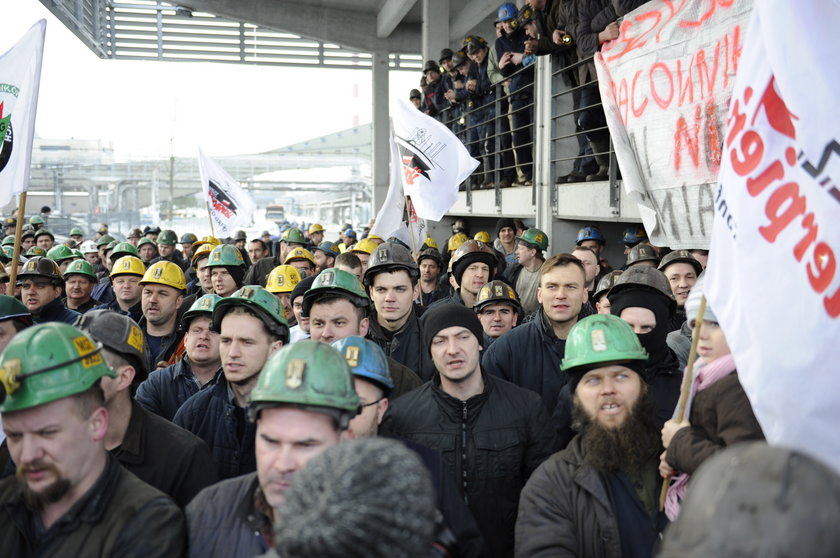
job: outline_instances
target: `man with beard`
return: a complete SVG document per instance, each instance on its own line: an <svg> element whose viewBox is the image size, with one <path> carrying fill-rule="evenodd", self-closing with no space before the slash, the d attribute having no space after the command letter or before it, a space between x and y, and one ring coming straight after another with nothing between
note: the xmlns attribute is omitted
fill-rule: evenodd
<svg viewBox="0 0 840 558"><path fill-rule="evenodd" d="M210 448L221 479L225 479L252 472L256 469L254 454L255 426L246 419L245 411L251 392L258 381L262 369L271 354L288 343L289 331L279 299L260 286L246 286L216 303L213 313L212 329L219 332L219 349L223 374L212 387L200 391L188 399L175 415L174 422L205 440Z"/></svg>
<svg viewBox="0 0 840 558"><path fill-rule="evenodd" d="M118 376L105 362L96 343L78 328L62 323L50 323L30 328L14 338L0 356L0 376L5 397L0 406L4 431L12 459L17 465L17 475L0 481L0 547L4 556L138 556L159 557L182 556L186 550L184 520L180 510L165 494L141 481L105 451L104 443L110 422L100 382L104 378L114 379Z"/></svg>
<svg viewBox="0 0 840 558"><path fill-rule="evenodd" d="M574 395L574 413L578 434L565 449L551 457L534 472L522 492L516 528L516 556L521 557L543 556L628 557L650 557L664 522L662 514L658 512L658 497L661 481L658 475L658 456L661 450L644 371L644 363L648 355L627 323L613 315L594 315L583 319L574 326L569 335L562 369L568 376Z"/></svg>
<svg viewBox="0 0 840 558"><path fill-rule="evenodd" d="M334 267L335 261L339 254L333 242L328 241L324 241L312 250L313 259L314 257L316 264L316 273L319 273L323 270L329 268Z"/></svg>
<svg viewBox="0 0 840 558"><path fill-rule="evenodd" d="M445 297L445 293L440 287L439 281L443 266L441 256L437 249L432 248L428 248L421 251L417 258L417 261L420 273L419 283L420 287L420 293L416 300L423 306L427 307L441 298Z"/></svg>

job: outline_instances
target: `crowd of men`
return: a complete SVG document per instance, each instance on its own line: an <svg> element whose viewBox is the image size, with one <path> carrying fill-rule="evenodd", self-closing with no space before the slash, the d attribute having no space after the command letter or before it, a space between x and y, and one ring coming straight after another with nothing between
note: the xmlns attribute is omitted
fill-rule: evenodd
<svg viewBox="0 0 840 558"><path fill-rule="evenodd" d="M286 227L278 241L238 234L227 241L154 228L131 230L120 243L104 227L90 240L75 228L62 243L34 217L22 237L36 242L14 263L16 218L8 219L3 255L7 271L0 280L0 414L4 435L0 459L0 545L7 556L348 556L370 541L396 541L375 556L653 556L669 521L658 505L663 479L699 464L673 416L689 350L706 250L671 250L651 245L641 227L629 226L622 235L626 259L613 271L602 255L607 240L596 226L584 226L565 248L549 253L549 235L512 219L499 218L493 239L486 231L468 239L466 222L457 220L442 252L431 237L416 255L399 240L357 235L347 227L336 241L326 240L324 226ZM719 445L702 449L703 460L736 441L764 439L736 379L718 384L738 406L736 424ZM373 437L382 439L365 461L330 448ZM714 345L710 327L700 329L700 353ZM310 496L314 486L333 489L319 506ZM318 477L298 485L311 460ZM374 467L380 460L393 470L394 482ZM666 457L681 437L680 458ZM420 496L399 492L409 486L423 488ZM14 286L7 276L16 264ZM299 523L303 513L314 526Z"/></svg>

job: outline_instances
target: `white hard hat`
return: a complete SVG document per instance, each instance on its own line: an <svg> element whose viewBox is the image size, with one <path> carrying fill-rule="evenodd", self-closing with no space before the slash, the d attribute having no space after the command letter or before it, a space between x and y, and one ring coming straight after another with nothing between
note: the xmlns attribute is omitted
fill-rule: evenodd
<svg viewBox="0 0 840 558"><path fill-rule="evenodd" d="M87 240L82 243L80 247L80 251L84 254L90 253L94 253L98 252L96 244L91 240Z"/></svg>

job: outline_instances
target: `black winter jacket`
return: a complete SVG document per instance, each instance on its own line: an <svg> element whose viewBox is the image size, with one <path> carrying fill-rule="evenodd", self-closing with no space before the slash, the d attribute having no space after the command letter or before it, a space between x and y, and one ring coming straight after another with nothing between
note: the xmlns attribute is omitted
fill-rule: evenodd
<svg viewBox="0 0 840 558"><path fill-rule="evenodd" d="M383 423L384 431L440 451L447 471L454 477L484 537L489 556L504 557L513 555L513 533L520 491L534 469L556 449L556 437L548 416L535 395L500 379L484 375L485 391L462 402L441 390L439 376L435 376L431 382L393 402Z"/></svg>
<svg viewBox="0 0 840 558"><path fill-rule="evenodd" d="M57 298L43 306L37 314L33 313L32 318L34 323L39 324L50 322L62 322L72 325L81 314L65 307L61 298Z"/></svg>
<svg viewBox="0 0 840 558"><path fill-rule="evenodd" d="M237 409L228 392L228 382L221 376L214 385L209 385L188 399L175 415L173 423L186 429L204 440L210 448L213 460L218 468L219 478L225 479L256 471L255 448L256 425L242 416L244 423L244 434L241 442L237 434Z"/></svg>
<svg viewBox="0 0 840 558"><path fill-rule="evenodd" d="M384 329L378 322L375 312L370 317L370 325L367 337L381 347L387 356L406 366L417 374L424 382L429 380L435 372L435 368L428 351L422 340L422 329L420 321L412 311L407 323L389 338Z"/></svg>
<svg viewBox="0 0 840 558"><path fill-rule="evenodd" d="M139 404L149 411L171 421L180 407L185 403L187 399L199 391L202 387L191 371L188 356L173 365L153 371L138 387L135 398ZM221 374L221 369L209 384L215 383Z"/></svg>

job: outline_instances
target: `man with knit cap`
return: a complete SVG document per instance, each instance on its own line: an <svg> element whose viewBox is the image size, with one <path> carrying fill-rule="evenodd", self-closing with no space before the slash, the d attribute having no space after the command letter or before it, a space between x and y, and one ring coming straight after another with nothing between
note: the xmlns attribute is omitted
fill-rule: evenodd
<svg viewBox="0 0 840 558"><path fill-rule="evenodd" d="M517 263L516 246L515 235L516 237L516 227L512 218L502 217L497 220L496 227L496 238L493 243L493 247L505 256L506 264L510 266Z"/></svg>
<svg viewBox="0 0 840 558"><path fill-rule="evenodd" d="M556 449L556 437L547 412L535 394L482 372L480 361L481 342L483 335L481 324L473 311L461 305L445 304L429 310L424 317L424 338L437 372L430 382L394 401L382 426L384 431L441 451L446 469L458 481L461 494L470 508L483 535L490 557L513 557L513 531L520 491L534 469Z"/></svg>
<svg viewBox="0 0 840 558"><path fill-rule="evenodd" d="M664 524L663 515L657 510L661 479L658 474L658 458L661 448L658 430L654 422L644 365L648 355L629 325L616 316L599 314L586 317L576 324L569 333L562 369L568 376L574 399L574 415L578 434L564 450L552 456L536 470L523 490L516 525L516 556L650 557Z"/></svg>
<svg viewBox="0 0 840 558"><path fill-rule="evenodd" d="M294 288L290 296L290 302L295 319L296 324L290 328L290 344L301 340L310 338L310 322L309 317L303 315L303 296L313 284L316 278L316 276L303 278Z"/></svg>
<svg viewBox="0 0 840 558"><path fill-rule="evenodd" d="M329 345L306 340L274 353L267 361L250 395L248 421L255 424L256 436L255 448L256 472L229 479L202 491L186 508L191 556L205 558L251 558L274 546L272 523L283 518L286 495L296 476L310 460L346 438L349 421L359 412L359 398L354 389L349 368L343 356ZM311 527L323 529L327 526L318 524Z"/></svg>
<svg viewBox="0 0 840 558"><path fill-rule="evenodd" d="M449 263L450 271L449 281L454 290L453 294L439 300L429 307L430 308L450 303L456 303L471 308L475 305L477 294L483 286L494 278L497 261L495 253L491 247L477 240L471 239L465 242L455 250Z"/></svg>

